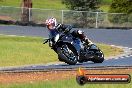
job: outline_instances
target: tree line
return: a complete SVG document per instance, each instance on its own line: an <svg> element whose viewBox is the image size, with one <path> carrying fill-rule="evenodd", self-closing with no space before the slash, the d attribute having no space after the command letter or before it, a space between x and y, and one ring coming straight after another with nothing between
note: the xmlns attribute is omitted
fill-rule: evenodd
<svg viewBox="0 0 132 88"><path fill-rule="evenodd" d="M98 9L99 8L99 4L100 4L102 0L62 0L62 3L66 5L68 9L80 11L94 11ZM116 13L129 13L127 14L132 13L132 0L112 0L112 3L111 3L109 12Z"/></svg>

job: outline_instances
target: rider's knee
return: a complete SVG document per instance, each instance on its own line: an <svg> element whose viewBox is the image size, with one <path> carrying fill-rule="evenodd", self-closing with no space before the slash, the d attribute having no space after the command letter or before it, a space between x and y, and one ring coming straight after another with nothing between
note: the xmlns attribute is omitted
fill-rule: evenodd
<svg viewBox="0 0 132 88"><path fill-rule="evenodd" d="M85 36L83 31L81 30L74 30L72 33L73 36L76 37L80 38L81 40L85 39L86 36Z"/></svg>

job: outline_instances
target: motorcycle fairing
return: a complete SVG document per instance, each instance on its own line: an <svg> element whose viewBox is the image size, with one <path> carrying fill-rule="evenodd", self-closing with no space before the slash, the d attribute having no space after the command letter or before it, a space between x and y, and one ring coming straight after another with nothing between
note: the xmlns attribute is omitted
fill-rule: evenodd
<svg viewBox="0 0 132 88"><path fill-rule="evenodd" d="M76 50L79 56L80 54L80 50L85 47L83 46L81 40L77 38L74 38L73 40L73 36L69 34L64 36L60 39L64 41L61 41L61 42L66 43L68 43L72 45Z"/></svg>

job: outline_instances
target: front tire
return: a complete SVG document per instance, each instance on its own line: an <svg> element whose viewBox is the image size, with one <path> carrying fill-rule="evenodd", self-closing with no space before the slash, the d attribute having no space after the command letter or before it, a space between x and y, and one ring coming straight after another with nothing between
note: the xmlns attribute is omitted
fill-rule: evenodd
<svg viewBox="0 0 132 88"><path fill-rule="evenodd" d="M77 53L76 53L74 48L72 47L70 46L72 45L65 44L63 45L62 46L57 48L57 52L60 59L61 57L61 61L62 60L66 63L70 65L75 65L76 64L78 60L78 56Z"/></svg>
<svg viewBox="0 0 132 88"><path fill-rule="evenodd" d="M104 55L102 51L100 50L96 51L96 52L95 56L92 61L95 63L102 63L104 60Z"/></svg>

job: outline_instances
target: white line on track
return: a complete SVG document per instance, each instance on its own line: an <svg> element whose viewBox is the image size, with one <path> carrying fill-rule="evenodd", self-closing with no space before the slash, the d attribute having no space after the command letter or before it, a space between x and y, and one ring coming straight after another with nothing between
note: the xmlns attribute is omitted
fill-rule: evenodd
<svg viewBox="0 0 132 88"><path fill-rule="evenodd" d="M17 37L27 37L25 36L24 36L12 35L0 34L1 35L6 36Z"/></svg>

